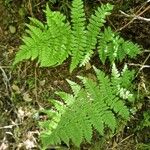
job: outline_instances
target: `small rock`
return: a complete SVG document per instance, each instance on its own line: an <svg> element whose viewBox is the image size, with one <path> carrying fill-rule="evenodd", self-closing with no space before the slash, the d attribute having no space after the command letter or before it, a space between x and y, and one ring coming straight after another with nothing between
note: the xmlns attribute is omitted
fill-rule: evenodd
<svg viewBox="0 0 150 150"><path fill-rule="evenodd" d="M16 27L11 25L10 24L9 29L10 33L14 34L15 32L16 34Z"/></svg>

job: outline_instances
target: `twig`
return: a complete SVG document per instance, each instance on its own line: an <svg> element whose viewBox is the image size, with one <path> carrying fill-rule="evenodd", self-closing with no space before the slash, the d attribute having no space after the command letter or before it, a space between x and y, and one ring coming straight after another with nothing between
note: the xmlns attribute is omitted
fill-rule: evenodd
<svg viewBox="0 0 150 150"><path fill-rule="evenodd" d="M120 10L121 13L127 17L132 17L130 18L141 20L148 21L149 23L150 19L150 18L146 18L139 16L133 15L129 15L126 13Z"/></svg>
<svg viewBox="0 0 150 150"><path fill-rule="evenodd" d="M13 66L0 66L0 68L9 69Z"/></svg>
<svg viewBox="0 0 150 150"><path fill-rule="evenodd" d="M9 81L11 77L11 76L8 78L5 71L4 70L0 65L0 69L2 72L3 80L6 87L6 90L9 96L9 92L8 87L10 88L10 84Z"/></svg>
<svg viewBox="0 0 150 150"><path fill-rule="evenodd" d="M143 67L147 61L150 57L150 52L149 54L144 61L141 66L135 77L137 77L140 72L143 68Z"/></svg>
<svg viewBox="0 0 150 150"><path fill-rule="evenodd" d="M143 13L145 13L147 10L150 9L150 5L143 10L142 12L139 11L143 8L148 2L145 3L136 13L136 17L138 17L141 16ZM123 26L124 26L117 30L117 31L120 31L125 28L135 20L135 18L132 18L128 23ZM139 12L140 12L140 13ZM139 14L138 13L139 13Z"/></svg>
<svg viewBox="0 0 150 150"><path fill-rule="evenodd" d="M130 135L125 138L120 142L116 145L115 145L111 148L112 150L125 141L133 136L135 134L132 134Z"/></svg>
<svg viewBox="0 0 150 150"><path fill-rule="evenodd" d="M38 82L37 73L37 67L38 65L36 63L34 73L35 78L34 76L34 80L35 84L34 82L35 86L35 95L36 103L37 103L39 107L41 107L38 101L38 85L37 80Z"/></svg>
<svg viewBox="0 0 150 150"><path fill-rule="evenodd" d="M28 4L27 5L31 16L34 17L33 10L32 9L32 5L31 0L28 0Z"/></svg>
<svg viewBox="0 0 150 150"><path fill-rule="evenodd" d="M20 124L16 124L14 125L9 125L1 127L0 128L1 129L11 129L12 127L22 125Z"/></svg>
<svg viewBox="0 0 150 150"><path fill-rule="evenodd" d="M146 65L138 64L130 63L126 63L130 66L135 66L143 68L141 70L144 68L150 68L150 65Z"/></svg>
<svg viewBox="0 0 150 150"><path fill-rule="evenodd" d="M144 53L150 52L150 50L143 50L145 51L141 51Z"/></svg>

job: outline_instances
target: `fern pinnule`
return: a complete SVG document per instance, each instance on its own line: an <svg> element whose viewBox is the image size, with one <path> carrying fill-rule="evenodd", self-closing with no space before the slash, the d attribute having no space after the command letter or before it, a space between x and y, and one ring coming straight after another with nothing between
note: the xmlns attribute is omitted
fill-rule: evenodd
<svg viewBox="0 0 150 150"><path fill-rule="evenodd" d="M44 24L42 22L35 18L29 17L29 18L33 25L37 25L35 26L38 27L42 30L43 29L44 31L45 27ZM27 25L28 25L28 24L27 23Z"/></svg>

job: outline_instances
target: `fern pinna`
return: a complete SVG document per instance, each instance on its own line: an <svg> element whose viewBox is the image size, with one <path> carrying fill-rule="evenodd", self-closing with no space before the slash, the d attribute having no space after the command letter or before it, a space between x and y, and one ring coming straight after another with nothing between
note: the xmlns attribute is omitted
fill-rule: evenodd
<svg viewBox="0 0 150 150"><path fill-rule="evenodd" d="M28 29L26 32L28 35L23 37L23 40L24 44L20 46L20 50L17 54L16 57L14 64L15 64L24 59L28 59L31 58L32 60L38 57L38 59L41 64L41 66L53 66L61 64L68 56L70 44L70 28L69 24L64 21L66 20L65 16L58 12L53 12L49 9L48 5L46 9L47 24L45 25L38 20L36 19L30 18L31 21L33 25L27 25Z"/></svg>
<svg viewBox="0 0 150 150"><path fill-rule="evenodd" d="M103 64L104 64L107 58L109 58L110 62L113 64L115 60L117 60L121 61L127 56L131 57L129 58L134 58L136 55L140 53L140 47L136 44L135 44L130 41L126 41L118 35L116 34L118 33L113 32L110 27L104 29L104 32L102 32L99 34L98 41L98 49L99 57Z"/></svg>
<svg viewBox="0 0 150 150"><path fill-rule="evenodd" d="M54 109L48 110L43 110L48 116L48 120L39 123L42 129L41 136L42 143L44 148L46 148L51 145L61 144L62 141L69 145L70 140L78 147L85 139L88 143L91 141L93 130L93 128L97 130L100 134L100 135L104 135L105 127L109 128L114 132L117 125L117 118L120 117L123 119L128 120L129 118L129 110L125 104L127 99L128 100L133 102L134 96L132 93L132 89L127 89L129 84L124 84L124 80L125 78L129 79L131 85L132 80L134 73L129 71L126 67L120 74L116 68L113 64L112 75L110 79L105 73L95 68L94 68L97 77L97 81L84 77L79 76L78 78L83 82L83 87L73 81L67 80L71 87L74 94L70 94L65 92L55 92L64 101L50 100L54 105Z"/></svg>

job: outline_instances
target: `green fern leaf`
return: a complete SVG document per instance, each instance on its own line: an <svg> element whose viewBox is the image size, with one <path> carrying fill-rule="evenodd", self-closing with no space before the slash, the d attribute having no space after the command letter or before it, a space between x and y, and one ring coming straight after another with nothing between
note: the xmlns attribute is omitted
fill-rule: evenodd
<svg viewBox="0 0 150 150"><path fill-rule="evenodd" d="M20 50L17 54L14 63L14 65L22 60L31 58L31 60L33 60L38 57L41 66L45 67L50 66L56 66L60 64L67 58L69 53L70 53L71 33L71 29L69 24L65 22L65 17L61 14L58 12L51 12L48 6L47 5L46 13L47 21L47 25L44 25L39 21L35 19L31 19L32 24L34 25L27 25L28 29L26 32L28 35L22 38L24 43L20 48Z"/></svg>
<svg viewBox="0 0 150 150"><path fill-rule="evenodd" d="M106 28L105 28L103 33L100 33L99 38L99 44L98 49L99 57L103 64L105 63L107 56L112 64L113 64L115 60L117 60L121 61L127 56L131 57L129 58L134 58L136 55L140 53L140 48L137 44L133 44L133 43L128 41L124 41L121 37L112 31L110 27Z"/></svg>
<svg viewBox="0 0 150 150"><path fill-rule="evenodd" d="M127 69L123 71L122 70L121 79L121 83L122 87L127 88L125 89L130 89L130 88L132 84L131 83L134 79L135 75L135 71L133 70L131 71Z"/></svg>
<svg viewBox="0 0 150 150"><path fill-rule="evenodd" d="M122 48L125 52L130 58L136 58L134 57L138 55L136 54L139 54L141 49L138 45L133 43L129 41L126 41L122 43Z"/></svg>
<svg viewBox="0 0 150 150"><path fill-rule="evenodd" d="M89 18L89 23L87 27L86 40L86 53L83 59L82 60L81 64L80 66L84 65L88 62L89 62L90 59L93 52L93 48L94 50L97 42L97 38L99 34L100 28L104 25L106 17L106 16L110 15L111 10L112 12L113 7L114 6L109 4L103 5L102 3L102 6L98 8L95 12L95 15L92 15L90 19Z"/></svg>
<svg viewBox="0 0 150 150"><path fill-rule="evenodd" d="M99 70L95 69L97 76L98 79L100 83L100 89L101 93L102 93L107 96L105 96L105 100L106 104L110 107L117 113L124 118L127 119L129 118L129 112L127 108L123 102L122 100L119 100L118 93L119 89L118 88L120 83L118 79L119 79L120 75L118 77L118 73L117 72L115 79L114 77L113 82L112 84L108 78L104 73Z"/></svg>
<svg viewBox="0 0 150 150"><path fill-rule="evenodd" d="M71 87L75 97L76 96L77 96L81 89L81 86L76 83L72 81L67 79L67 81Z"/></svg>
<svg viewBox="0 0 150 150"><path fill-rule="evenodd" d="M47 111L47 115L49 116L50 123L46 122L47 123L42 123L43 132L43 136L44 140L48 140L46 136L49 136L50 141L49 145L54 144L58 144L62 141L69 145L70 141L79 147L81 143L85 140L90 142L92 138L93 128L97 130L100 135L104 135L105 127L108 127L113 133L117 126L117 121L116 117L120 117L125 120L129 120L129 111L127 107L123 98L120 93L120 89L122 89L121 78L123 74L127 71L126 67L120 74L114 64L113 71L113 75L109 77L103 72L95 68L94 69L96 73L97 78L97 82L92 80L85 77L77 76L83 82L83 87L73 81L67 80L71 87L73 94L69 94L64 92L55 92L64 101L58 102L60 101L53 100L54 107L53 111ZM44 141L43 145L48 144L47 141ZM44 132L49 131L48 135ZM123 88L126 90L128 89Z"/></svg>
<svg viewBox="0 0 150 150"><path fill-rule="evenodd" d="M73 36L71 48L72 50L72 59L70 68L70 72L72 72L77 65L79 64L84 52L84 49L86 45L85 30L85 15L83 7L83 1L81 0L74 0L72 4L71 14L72 28L72 36Z"/></svg>
<svg viewBox="0 0 150 150"><path fill-rule="evenodd" d="M106 111L103 116L103 120L106 125L112 130L113 133L116 127L116 120L114 114L110 111Z"/></svg>

